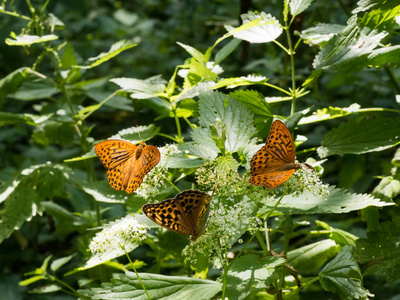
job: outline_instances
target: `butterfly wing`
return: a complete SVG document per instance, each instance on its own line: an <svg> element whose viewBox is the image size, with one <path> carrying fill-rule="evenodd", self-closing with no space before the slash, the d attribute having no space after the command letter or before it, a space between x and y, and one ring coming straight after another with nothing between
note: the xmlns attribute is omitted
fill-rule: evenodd
<svg viewBox="0 0 400 300"><path fill-rule="evenodd" d="M111 187L117 190L124 190L124 169L127 162L134 157L137 146L129 142L121 140L108 140L98 143L95 147L95 153L97 154L105 168L107 169L107 177Z"/></svg>
<svg viewBox="0 0 400 300"><path fill-rule="evenodd" d="M142 211L152 220L159 225L170 230L178 233L192 235L192 240L195 240L200 233L201 235L201 226L205 220L204 216L208 210L209 205L211 198L207 193L196 190L187 190L177 195L172 199L168 199L158 203L152 204L147 204L142 207Z"/></svg>
<svg viewBox="0 0 400 300"><path fill-rule="evenodd" d="M249 183L254 185L263 186L273 189L283 183L293 174L294 170L298 166L294 164L295 158L295 153L293 140L289 131L282 121L276 119L272 125L266 143L253 157L250 162L251 170L251 178L249 179Z"/></svg>
<svg viewBox="0 0 400 300"><path fill-rule="evenodd" d="M124 174L128 178L126 186L126 192L131 193L135 191L140 185L143 181L144 177L153 167L159 163L160 159L160 153L157 147L150 145L145 146L141 142L140 148L141 145L144 146L140 154L138 154L135 156L133 161L129 164L125 170Z"/></svg>

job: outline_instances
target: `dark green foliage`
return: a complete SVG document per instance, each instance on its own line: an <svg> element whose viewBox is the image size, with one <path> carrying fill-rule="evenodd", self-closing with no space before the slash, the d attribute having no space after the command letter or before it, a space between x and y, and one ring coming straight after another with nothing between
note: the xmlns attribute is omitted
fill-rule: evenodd
<svg viewBox="0 0 400 300"><path fill-rule="evenodd" d="M122 298L143 299L265 299L320 298L363 299L383 295L388 298L399 298L400 260L399 252L400 222L397 204L400 192L400 87L399 2L386 0L336 1L299 0L254 2L251 10L241 16L242 25L238 24L239 3L229 1L12 1L4 0L0 8L0 139L0 252L1 260L0 297L43 299L60 297L98 299ZM146 177L140 188L132 194L112 189L106 179L106 171L93 151L97 142L109 139L124 139L136 144L142 141L161 149L161 161ZM313 164L314 171L305 168L296 171L281 187L273 190L249 185L251 158L266 141L271 123L277 118L285 121L294 138L298 161ZM200 189L213 195L206 231L196 242L190 242L187 236L161 229L141 213L141 205L174 197L176 193L188 189Z"/></svg>

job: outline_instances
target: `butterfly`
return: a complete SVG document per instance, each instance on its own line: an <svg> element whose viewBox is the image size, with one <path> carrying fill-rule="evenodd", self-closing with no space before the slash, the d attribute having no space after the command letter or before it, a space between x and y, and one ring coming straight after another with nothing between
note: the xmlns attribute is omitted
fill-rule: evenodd
<svg viewBox="0 0 400 300"><path fill-rule="evenodd" d="M175 198L169 199L156 203L145 204L142 208L143 213L153 221L159 225L165 228L178 233L191 235L191 241L196 241L198 237L202 234L206 226L206 222L208 218L209 210L209 206L212 196L204 192L197 190L186 190L176 195Z"/></svg>
<svg viewBox="0 0 400 300"><path fill-rule="evenodd" d="M129 142L121 140L107 140L97 144L95 147L95 151L104 166L107 170L107 176L110 186L117 190L124 190L128 193L133 193L141 184L145 175L160 161L160 153L156 146L148 145L143 141L137 146Z"/></svg>
<svg viewBox="0 0 400 300"><path fill-rule="evenodd" d="M271 189L273 189L282 184L292 175L295 170L300 168L300 164L295 163L295 151L292 137L288 129L281 120L275 120L272 125L266 143L252 158L250 162L251 170L250 169L251 177L248 183L258 186L265 186Z"/></svg>

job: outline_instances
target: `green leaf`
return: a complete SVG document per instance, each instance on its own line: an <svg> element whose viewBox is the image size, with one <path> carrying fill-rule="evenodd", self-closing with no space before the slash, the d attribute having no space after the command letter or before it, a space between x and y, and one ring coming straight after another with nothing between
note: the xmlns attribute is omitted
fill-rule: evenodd
<svg viewBox="0 0 400 300"><path fill-rule="evenodd" d="M2 126L6 124L14 124L25 123L32 126L36 126L46 121L53 116L51 115L53 114L43 115L34 115L25 113L23 114L19 114L7 112L0 112L0 126Z"/></svg>
<svg viewBox="0 0 400 300"><path fill-rule="evenodd" d="M86 69L90 69L99 65L105 62L106 62L119 54L124 51L134 47L138 44L128 40L122 40L113 44L108 52L104 52L95 57L94 57L87 59L86 64L83 66L75 66L78 68Z"/></svg>
<svg viewBox="0 0 400 300"><path fill-rule="evenodd" d="M374 189L372 193L374 196L385 201L390 201L396 198L400 193L400 175L394 175L396 176L391 176L383 177L379 183Z"/></svg>
<svg viewBox="0 0 400 300"><path fill-rule="evenodd" d="M374 295L362 286L362 276L359 268L352 254L349 246L345 246L332 261L328 263L325 267L319 274L319 280L322 286L325 290L338 293L341 299L366 299Z"/></svg>
<svg viewBox="0 0 400 300"><path fill-rule="evenodd" d="M201 62L201 63L205 62L203 53L202 53L196 49L188 45L183 44L179 42L176 43L179 45L187 51L197 62Z"/></svg>
<svg viewBox="0 0 400 300"><path fill-rule="evenodd" d="M17 90L22 83L23 83L27 76L32 70L28 68L21 68L14 71L6 76L0 80L0 99L4 99L7 95Z"/></svg>
<svg viewBox="0 0 400 300"><path fill-rule="evenodd" d="M269 14L262 12L258 14L252 12L248 12L250 13L240 15L244 24L236 28L226 25L225 27L231 35L238 39L245 40L251 43L264 43L272 41L278 38L282 34L283 30L278 20L277 20Z"/></svg>
<svg viewBox="0 0 400 300"><path fill-rule="evenodd" d="M186 154L189 154L194 155L198 157L203 158L206 160L212 161L213 160L218 156L218 152L213 149L206 146L202 144L185 143L185 144L179 146L178 148Z"/></svg>
<svg viewBox="0 0 400 300"><path fill-rule="evenodd" d="M381 201L368 194L353 194L348 192L347 190L335 188L335 186L329 186L326 198L312 191L307 191L298 196L292 194L284 196L281 201L276 210L284 214L310 214L333 213L345 213L362 209L369 206L374 206L381 207L395 204ZM274 207L279 198L266 197L261 201L264 206L260 209L260 213L267 213L270 209Z"/></svg>
<svg viewBox="0 0 400 300"><path fill-rule="evenodd" d="M218 282L185 277L172 276L168 276L146 273L139 273L140 278L147 290L151 299L189 299L193 300L202 299L211 299L222 289L222 285ZM126 272L126 274L113 274L113 277L109 283L104 283L101 288L94 288L90 290L79 290L78 292L86 297L102 299L106 298L113 299L123 298L130 299L146 300L147 298L135 273L131 272Z"/></svg>
<svg viewBox="0 0 400 300"><path fill-rule="evenodd" d="M290 2L289 0L290 13L291 13L293 17L301 13L307 9L310 5L313 0L291 0Z"/></svg>
<svg viewBox="0 0 400 300"><path fill-rule="evenodd" d="M211 136L210 130L207 128L199 128L192 130L190 134L194 142L198 144L206 147L209 148L213 151L218 154L220 150L216 145Z"/></svg>
<svg viewBox="0 0 400 300"><path fill-rule="evenodd" d="M54 292L61 291L62 289L62 287L58 285L54 284L48 284L50 285L45 285L38 288L36 288L30 293L37 294L54 293Z"/></svg>
<svg viewBox="0 0 400 300"><path fill-rule="evenodd" d="M340 229L333 227L329 226L327 223L320 221L316 220L317 228L315 229L319 229L321 226L324 230L328 230L331 231L329 238L333 240L337 244L343 246L348 246L346 245L352 246L356 246L356 242L358 238L358 237L350 233Z"/></svg>
<svg viewBox="0 0 400 300"><path fill-rule="evenodd" d="M332 119L341 117L355 113L359 112L361 107L358 103L354 103L347 107L342 108L340 107L334 107L330 106L327 108L319 109L310 116L304 117L300 120L299 125L307 124L311 124L317 122Z"/></svg>
<svg viewBox="0 0 400 300"><path fill-rule="evenodd" d="M397 46L388 46L384 48L373 50L368 56L369 62L367 62L371 65L376 66L381 66L387 64L400 64L400 45L395 45Z"/></svg>
<svg viewBox="0 0 400 300"><path fill-rule="evenodd" d="M312 45L321 45L328 41L336 34L340 33L345 27L346 26L335 24L330 24L320 23L314 27L308 28L302 31L300 36L303 39L308 43Z"/></svg>
<svg viewBox="0 0 400 300"><path fill-rule="evenodd" d="M19 282L19 285L22 286L26 286L28 285L44 279L45 278L41 275L37 276L33 276L29 278Z"/></svg>
<svg viewBox="0 0 400 300"><path fill-rule="evenodd" d="M13 98L18 100L29 101L41 99L46 99L51 97L59 92L58 88L56 87L48 81L42 80L37 81L27 81L23 82L19 89L13 93L9 94L8 97Z"/></svg>
<svg viewBox="0 0 400 300"><path fill-rule="evenodd" d="M365 275L375 275L382 276L389 282L400 280L400 250L399 246L400 234L400 219L397 215L393 217L393 222L389 221L383 222L381 223L378 231L374 231L368 232L368 238L361 238L356 241L357 246L354 250L354 254L357 260L358 261L366 265Z"/></svg>
<svg viewBox="0 0 400 300"><path fill-rule="evenodd" d="M217 161L216 170L220 172L226 172L230 170L232 170L236 171L238 169L239 165L239 163L230 155L225 155L227 156L222 156L218 157Z"/></svg>
<svg viewBox="0 0 400 300"><path fill-rule="evenodd" d="M47 211L45 212L50 216L51 216L54 221L56 228L57 232L60 234L68 234L76 230L77 229L73 224L76 218L74 215L67 210L61 206L53 202L47 201L43 201L40 203L43 211Z"/></svg>
<svg viewBox="0 0 400 300"><path fill-rule="evenodd" d="M73 138L76 132L73 124L69 123L58 122L52 121L47 121L47 122L39 124L35 129L32 137L36 143L46 146L50 144L69 145L73 144L75 140Z"/></svg>
<svg viewBox="0 0 400 300"><path fill-rule="evenodd" d="M126 128L121 130L116 134L110 137L109 139L125 139L130 141L130 142L135 144L140 142L149 140L155 137L160 130L160 127L156 127L154 123L146 126L137 126Z"/></svg>
<svg viewBox="0 0 400 300"><path fill-rule="evenodd" d="M115 79L110 79L110 81L120 86L124 90L131 93L131 97L135 99L145 99L149 98L156 97L163 93L165 89L165 84L159 83L153 83L149 80L142 80L131 78L113 78Z"/></svg>
<svg viewBox="0 0 400 300"><path fill-rule="evenodd" d="M76 254L72 254L72 255L60 258L53 261L50 266L51 270L56 271L61 267L69 262Z"/></svg>
<svg viewBox="0 0 400 300"><path fill-rule="evenodd" d="M287 257L288 261L295 269L307 274L312 273L319 269L327 260L335 256L339 252L340 248L333 240L328 239L304 246L288 252Z"/></svg>
<svg viewBox="0 0 400 300"><path fill-rule="evenodd" d="M10 46L29 46L33 44L40 43L44 43L50 41L55 40L59 39L57 38L59 37L53 34L41 36L33 35L27 35L25 34L20 36L16 36L14 32L10 32L12 33L10 34L11 38L7 38L5 41L6 44Z"/></svg>
<svg viewBox="0 0 400 300"><path fill-rule="evenodd" d="M221 62L235 50L241 42L241 40L237 39L233 39L221 49L216 53L215 58L215 63L218 64Z"/></svg>
<svg viewBox="0 0 400 300"><path fill-rule="evenodd" d="M352 23L343 30L341 34L337 35L330 40L316 57L314 61L313 65L316 70L323 70L331 72L356 72L361 70L370 63L368 57L372 51L376 48L382 39L388 35L384 32L370 31L368 28L360 32L356 23Z"/></svg>
<svg viewBox="0 0 400 300"><path fill-rule="evenodd" d="M124 203L130 196L124 191L117 191L111 188L108 181L104 181L88 182L75 179L74 182L78 184L83 191L90 195L97 201L107 203Z"/></svg>
<svg viewBox="0 0 400 300"><path fill-rule="evenodd" d="M377 151L382 151L392 147L400 143L400 137L398 129L400 126L400 118L377 118L375 119L363 119L358 122L354 120L350 120L346 123L341 124L338 128L332 129L329 133L325 135L321 143L322 147L317 148L318 153L321 158L336 154L342 155L350 153L353 154L360 154Z"/></svg>
<svg viewBox="0 0 400 300"><path fill-rule="evenodd" d="M264 85L268 80L269 79L263 76L249 75L245 77L232 77L224 79L219 80L216 84L212 86L212 89L217 90L225 87L231 89L239 87L237 86L260 85Z"/></svg>
<svg viewBox="0 0 400 300"><path fill-rule="evenodd" d="M269 288L266 285L266 280L270 277L277 267L284 265L287 262L282 258L268 256L261 259L254 255L246 255L238 258L230 265L227 278L227 284L226 297L229 299L253 299L258 290Z"/></svg>
<svg viewBox="0 0 400 300"><path fill-rule="evenodd" d="M255 128L252 126L253 122L253 114L236 100L226 95L219 92L215 92L208 90L204 90L199 96L199 109L200 113L199 122L202 127L209 128L210 125L215 125L215 121L222 121L222 122L228 130L226 131L225 149L230 152L237 152L239 148L244 147L255 133Z"/></svg>

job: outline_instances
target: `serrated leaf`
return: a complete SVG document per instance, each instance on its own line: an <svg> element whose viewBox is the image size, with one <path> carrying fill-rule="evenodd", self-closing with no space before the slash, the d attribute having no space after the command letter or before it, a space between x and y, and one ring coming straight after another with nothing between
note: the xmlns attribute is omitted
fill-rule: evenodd
<svg viewBox="0 0 400 300"><path fill-rule="evenodd" d="M144 125L131 127L120 130L117 134L111 136L109 139L125 139L130 141L130 142L135 144L140 142L149 140L155 137L160 130L160 127L156 127L155 123L149 125Z"/></svg>
<svg viewBox="0 0 400 300"><path fill-rule="evenodd" d="M263 76L247 75L249 76L236 77L232 77L224 79L219 80L212 88L212 89L217 90L222 88L225 87L229 89L237 88L239 86L244 86L260 84L261 85L267 82L268 80L269 79Z"/></svg>
<svg viewBox="0 0 400 300"><path fill-rule="evenodd" d="M25 34L20 36L16 36L14 33L10 34L12 38L7 38L5 41L6 44L10 46L29 46L33 44L40 43L42 43L58 39L58 36L57 36L53 34L41 36L33 35L27 35Z"/></svg>
<svg viewBox="0 0 400 300"><path fill-rule="evenodd" d="M33 133L32 137L36 143L46 146L50 144L58 144L63 146L67 145L71 145L74 141L73 137L76 132L73 124L69 123L51 121L47 121L47 122L39 124L35 129Z"/></svg>
<svg viewBox="0 0 400 300"><path fill-rule="evenodd" d="M278 20L277 20L269 14L262 12L258 14L252 12L248 12L250 13L240 15L244 24L236 28L227 25L225 27L231 35L238 39L245 40L251 43L264 43L272 41L278 38L282 34L283 30Z"/></svg>
<svg viewBox="0 0 400 300"><path fill-rule="evenodd" d="M319 274L319 280L322 286L325 290L338 293L342 299L366 299L369 297L374 295L362 286L362 276L359 268L352 254L349 246L345 246L331 262L329 262Z"/></svg>
<svg viewBox="0 0 400 300"><path fill-rule="evenodd" d="M355 72L359 71L369 64L368 56L377 46L384 37L388 34L384 32L379 32L375 30L371 31L368 29L358 32L358 28L356 23L353 23L347 27L340 34L333 37L316 57L314 61L313 65L316 70L322 70L332 72Z"/></svg>
<svg viewBox="0 0 400 300"><path fill-rule="evenodd" d="M299 196L289 195L284 196L276 210L284 214L310 214L333 213L345 213L362 209L369 206L374 206L381 207L395 204L381 201L379 199L375 198L368 194L353 194L348 192L347 190L335 188L335 186L329 186L326 197L314 193L314 191L307 191ZM267 213L270 209L274 207L278 199L270 197L262 199L263 206L259 213Z"/></svg>
<svg viewBox="0 0 400 300"><path fill-rule="evenodd" d="M392 147L400 143L400 133L398 129L400 126L400 118L379 118L375 119L363 119L358 122L354 120L350 120L346 123L341 124L338 128L332 129L329 133L325 135L321 143L322 147L319 147L317 151L321 158L336 154L342 155L345 154L360 154L377 151L382 151Z"/></svg>
<svg viewBox="0 0 400 300"><path fill-rule="evenodd" d="M256 131L252 124L253 124L253 114L238 101L226 95L219 92L215 92L208 90L204 90L199 96L199 109L200 113L199 122L202 127L209 128L210 125L214 125L216 120L220 120L228 130L225 131L226 135L225 145L225 149L230 152L237 152L239 148L244 147L255 133Z"/></svg>
<svg viewBox="0 0 400 300"><path fill-rule="evenodd" d="M397 46L389 46L379 49L373 50L368 56L368 62L370 65L377 66L381 66L385 64L400 64L400 45L395 45Z"/></svg>
<svg viewBox="0 0 400 300"><path fill-rule="evenodd" d="M115 78L109 80L116 84L121 88L126 91L131 93L131 97L135 99L144 99L156 97L163 93L165 89L165 84L159 83L153 83L148 80L142 80L131 78Z"/></svg>
<svg viewBox="0 0 400 300"><path fill-rule="evenodd" d="M339 252L340 248L333 240L328 239L304 246L288 252L287 257L288 261L295 269L308 274L314 272L320 268L327 260L335 256Z"/></svg>
<svg viewBox="0 0 400 300"><path fill-rule="evenodd" d="M337 34L342 31L345 27L346 26L335 24L330 24L320 23L314 27L308 28L302 31L300 37L305 40L310 44L313 45L320 45L328 41L336 34Z"/></svg>
<svg viewBox="0 0 400 300"><path fill-rule="evenodd" d="M327 230L331 231L330 235L329 236L336 244L344 246L350 245L348 246L354 246L356 245L356 241L358 237L350 233L340 229L330 226L326 223L321 221L316 220L317 227L321 227L325 230Z"/></svg>
<svg viewBox="0 0 400 300"><path fill-rule="evenodd" d="M215 144L212 138L211 138L209 130L205 128L199 128L192 130L190 134L194 142L201 145L205 146L213 150L214 152L219 153L220 151L216 145Z"/></svg>
<svg viewBox="0 0 400 300"><path fill-rule="evenodd" d="M227 156L222 156L218 157L217 161L216 170L220 172L226 172L230 170L232 170L236 171L238 169L239 165L239 163L230 155L225 155Z"/></svg>
<svg viewBox="0 0 400 300"><path fill-rule="evenodd" d="M69 262L76 254L74 254L69 256L68 256L57 259L52 262L50 266L51 270L55 271L59 269L61 267Z"/></svg>
<svg viewBox="0 0 400 300"><path fill-rule="evenodd" d="M94 57L87 59L86 65L82 66L75 66L78 68L86 69L90 69L99 65L107 61L116 56L122 52L128 49L135 47L138 44L128 40L122 40L113 44L108 52L104 52L95 57Z"/></svg>
<svg viewBox="0 0 400 300"><path fill-rule="evenodd" d="M310 116L304 117L300 120L299 125L307 124L311 124L317 122L336 118L345 116L354 113L358 112L361 108L360 104L354 103L347 107L334 107L330 106L327 108L319 109Z"/></svg>
<svg viewBox="0 0 400 300"><path fill-rule="evenodd" d="M400 280L400 250L399 246L400 234L400 220L398 216L393 216L393 222L388 221L380 223L379 230L368 232L368 238L361 238L357 240L356 245L357 245L354 249L354 254L357 260L358 261L366 265L365 275L375 275L382 276L389 282Z"/></svg>
<svg viewBox="0 0 400 300"><path fill-rule="evenodd" d="M213 298L222 288L222 284L214 281L197 279L193 278L173 276L168 276L146 273L139 273L140 278L147 290L151 299L163 299L167 300L180 299L187 299L196 300ZM131 272L126 272L126 274L113 274L113 277L109 283L103 284L101 288L95 288L88 290L79 290L78 292L87 297L102 299L104 298L115 299L122 298L144 300L148 299L135 273Z"/></svg>
<svg viewBox="0 0 400 300"><path fill-rule="evenodd" d="M258 289L263 289L268 288L266 285L266 280L270 277L277 267L284 265L287 262L282 258L269 256L261 259L254 255L246 255L238 258L230 265L227 278L227 286L226 295L228 299L253 299Z"/></svg>
<svg viewBox="0 0 400 300"><path fill-rule="evenodd" d="M290 13L291 13L293 17L301 13L307 9L310 5L313 0L290 0L289 3Z"/></svg>

